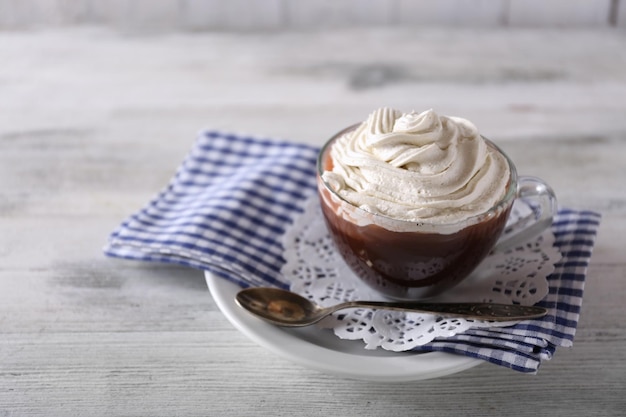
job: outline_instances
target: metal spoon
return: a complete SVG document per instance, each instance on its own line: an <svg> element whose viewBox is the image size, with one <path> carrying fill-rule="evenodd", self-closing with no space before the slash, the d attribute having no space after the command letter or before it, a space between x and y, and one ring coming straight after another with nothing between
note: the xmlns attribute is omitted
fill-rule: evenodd
<svg viewBox="0 0 626 417"><path fill-rule="evenodd" d="M495 321L517 321L542 317L547 314L547 309L540 307L485 303L432 303L398 302L358 301L345 302L326 308L322 308L309 300L295 293L275 288L255 287L241 290L236 296L236 301L239 305L259 318L276 325L290 327L300 327L314 324L330 314L342 309L351 308L368 308L434 314L443 317L451 317Z"/></svg>

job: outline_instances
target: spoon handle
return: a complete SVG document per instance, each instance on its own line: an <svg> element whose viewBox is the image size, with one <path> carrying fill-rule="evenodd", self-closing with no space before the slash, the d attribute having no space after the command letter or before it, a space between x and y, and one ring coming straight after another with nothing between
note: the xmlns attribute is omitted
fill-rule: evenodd
<svg viewBox="0 0 626 417"><path fill-rule="evenodd" d="M547 314L547 310L541 307L486 303L430 303L396 302L356 301L354 302L348 302L336 305L334 311L347 308L369 308L399 311L405 311L436 314L443 317L454 317L493 321L510 321L523 320L542 317Z"/></svg>

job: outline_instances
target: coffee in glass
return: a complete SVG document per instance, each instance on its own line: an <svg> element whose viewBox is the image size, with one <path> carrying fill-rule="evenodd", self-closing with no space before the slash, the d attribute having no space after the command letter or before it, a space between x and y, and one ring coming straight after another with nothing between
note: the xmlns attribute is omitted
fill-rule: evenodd
<svg viewBox="0 0 626 417"><path fill-rule="evenodd" d="M556 207L554 195L546 184L534 178L518 177L514 164L495 144L479 135L473 124L463 119L440 116L432 111L403 114L396 110L384 108L373 112L366 122L345 129L330 139L321 151L318 160L318 189L324 218L338 251L357 275L373 288L392 298L413 300L433 297L452 287L469 275L496 245L505 226L515 198L521 195L535 200L542 211L531 228L526 227L518 238L526 238L549 225Z"/></svg>

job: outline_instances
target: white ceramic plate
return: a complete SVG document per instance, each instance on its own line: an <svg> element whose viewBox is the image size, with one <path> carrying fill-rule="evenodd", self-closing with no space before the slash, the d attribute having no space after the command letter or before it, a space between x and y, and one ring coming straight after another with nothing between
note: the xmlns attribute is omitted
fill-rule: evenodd
<svg viewBox="0 0 626 417"><path fill-rule="evenodd" d="M237 285L207 272L205 276L210 291L218 307L231 323L240 331L258 344L289 360L306 367L322 372L352 379L396 382L422 380L453 374L476 366L483 361L461 355L456 355L437 352L421 353L399 353L382 350L366 350L362 341L351 341L339 339L330 330L322 330L312 327L290 329L273 326L254 317L236 304L235 295L240 289Z"/></svg>

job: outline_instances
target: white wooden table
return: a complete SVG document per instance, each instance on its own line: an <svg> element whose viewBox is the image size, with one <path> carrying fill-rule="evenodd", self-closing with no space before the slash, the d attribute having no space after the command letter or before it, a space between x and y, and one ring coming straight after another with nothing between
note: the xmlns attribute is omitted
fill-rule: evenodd
<svg viewBox="0 0 626 417"><path fill-rule="evenodd" d="M95 28L0 34L0 416L144 415L287 416L373 416L518 415L617 416L626 413L626 261L626 168L626 37L624 31L436 30L352 30L315 33L126 35ZM563 206L598 210L604 217L588 275L581 318L573 349L562 349L533 376L485 364L456 375L414 383L381 383L345 380L300 367L254 344L232 327L217 308L199 270L107 259L100 251L110 231L128 215L138 209L166 184L201 128L220 128L320 144L331 134L385 104L405 110L434 108L441 113L468 117L511 154L522 173L541 176L553 185Z"/></svg>

